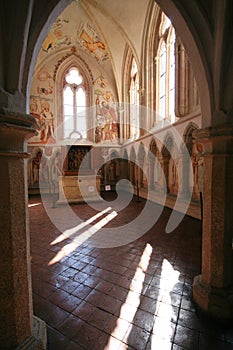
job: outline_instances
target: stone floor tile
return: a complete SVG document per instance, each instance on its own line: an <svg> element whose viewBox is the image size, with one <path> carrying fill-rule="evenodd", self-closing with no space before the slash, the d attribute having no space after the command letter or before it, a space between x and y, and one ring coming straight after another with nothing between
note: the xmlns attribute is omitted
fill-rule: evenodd
<svg viewBox="0 0 233 350"><path fill-rule="evenodd" d="M110 296L100 292L93 290L86 298L85 300L90 303L110 313L114 314L121 305L121 302L118 300Z"/></svg>
<svg viewBox="0 0 233 350"><path fill-rule="evenodd" d="M68 295L68 297L63 300L59 303L59 306L66 311L70 313L76 309L78 305L82 302L82 299L79 298L74 296L75 295Z"/></svg>
<svg viewBox="0 0 233 350"><path fill-rule="evenodd" d="M153 334L151 334L148 342L146 346L145 350L154 350L158 349L159 350L171 350L173 345L171 341L168 339L161 338L157 335Z"/></svg>
<svg viewBox="0 0 233 350"><path fill-rule="evenodd" d="M91 325L87 324L84 324L78 331L74 337L73 340L82 346L86 349L92 349L90 350L99 349L104 349L105 345L107 345L109 336L105 333L102 332L96 328Z"/></svg>
<svg viewBox="0 0 233 350"><path fill-rule="evenodd" d="M195 306L193 302L192 298L188 297L184 295L183 294L181 301L181 307L182 309L190 311L195 312Z"/></svg>
<svg viewBox="0 0 233 350"><path fill-rule="evenodd" d="M68 318L70 314L62 309L54 305L52 311L48 311L46 316L47 317L43 318L46 322L47 323L54 328L58 327L61 323L62 323Z"/></svg>
<svg viewBox="0 0 233 350"><path fill-rule="evenodd" d="M157 314L158 309L159 305L159 302L156 300L151 299L150 297L144 296L143 296L140 303L139 308L148 312L152 314L153 316Z"/></svg>
<svg viewBox="0 0 233 350"><path fill-rule="evenodd" d="M174 338L174 343L185 349L199 349L199 333L198 331L187 328L180 325L179 324L176 328L176 330Z"/></svg>
<svg viewBox="0 0 233 350"><path fill-rule="evenodd" d="M82 301L74 311L73 309L73 314L78 317L86 321L87 321L92 314L97 310L97 307L85 301Z"/></svg>
<svg viewBox="0 0 233 350"><path fill-rule="evenodd" d="M61 286L61 289L69 293L69 294L73 292L73 291L81 284L77 282L72 280L68 280L66 283Z"/></svg>
<svg viewBox="0 0 233 350"><path fill-rule="evenodd" d="M133 324L149 332L151 332L152 329L154 324L154 317L152 314L140 309L139 308L136 312L132 321Z"/></svg>
<svg viewBox="0 0 233 350"><path fill-rule="evenodd" d="M122 341L124 338L124 337L130 326L130 323L127 321L123 319L116 316L112 316L108 321L106 325L105 326L104 331L117 339Z"/></svg>
<svg viewBox="0 0 233 350"><path fill-rule="evenodd" d="M42 206L29 208L31 237L33 304L35 315L46 321L48 333L48 350L146 350L183 349L198 350L233 349L233 325L227 327L211 322L196 312L192 299L192 287L194 275L200 274L200 238L199 231L201 222L186 216L177 229L170 235L164 234L167 220L170 216L170 209L165 208L162 215L154 227L139 239L126 245L115 248L100 249L91 247L84 243L52 265L53 258L68 244L73 242L69 239L51 245L60 234L51 222ZM128 205L128 209L120 212L116 221L108 222L108 227L123 224L138 216L144 205L144 199L136 205L134 201ZM72 210L86 220L97 212L85 204L71 205ZM146 245L151 247L150 256L147 254L148 264L144 269L140 264ZM40 197L31 197L29 202L40 201Z"/></svg>
<svg viewBox="0 0 233 350"><path fill-rule="evenodd" d="M58 350L62 350L66 349L67 345L68 347L70 343L70 339L64 335L52 328L48 326L47 327L47 349L50 350L54 350L54 349ZM77 349L78 350L78 346Z"/></svg>
<svg viewBox="0 0 233 350"><path fill-rule="evenodd" d="M201 321L196 313L191 311L180 309L179 317L178 322L179 325L186 327L191 329L200 331L204 329L202 328L205 327L205 324Z"/></svg>
<svg viewBox="0 0 233 350"><path fill-rule="evenodd" d="M104 348L104 350L119 350L122 344L122 342L116 338L115 338L111 336L108 339L107 343Z"/></svg>
<svg viewBox="0 0 233 350"><path fill-rule="evenodd" d="M107 294L109 294L113 286L113 283L111 283L107 281L101 280L103 281L101 281L96 285L95 289L99 291L100 292Z"/></svg>
<svg viewBox="0 0 233 350"><path fill-rule="evenodd" d="M153 326L152 333L163 339L168 339L169 341L173 341L176 327L176 324L174 323L170 320L163 318L159 317L155 317Z"/></svg>
<svg viewBox="0 0 233 350"><path fill-rule="evenodd" d="M117 285L114 285L109 292L111 296L124 302L125 301L127 297L129 292L128 289L122 287Z"/></svg>
<svg viewBox="0 0 233 350"><path fill-rule="evenodd" d="M105 326L112 316L112 315L105 311L97 308L94 313L90 316L87 322L92 325L101 330L102 330L106 327Z"/></svg>
<svg viewBox="0 0 233 350"><path fill-rule="evenodd" d="M233 348L233 343L229 342L225 342L208 335L204 334L201 333L200 336L199 344L199 348L202 350L202 349L221 350L232 350Z"/></svg>
<svg viewBox="0 0 233 350"><path fill-rule="evenodd" d="M168 320L168 321L177 322L179 315L179 308L170 304L166 303L160 302L158 304L158 310L156 315L161 318Z"/></svg>
<svg viewBox="0 0 233 350"><path fill-rule="evenodd" d="M92 290L89 286L83 284L79 284L79 285L76 289L72 291L72 295L73 295L81 299L85 299L89 294Z"/></svg>
<svg viewBox="0 0 233 350"><path fill-rule="evenodd" d="M124 342L132 347L136 349L145 349L150 335L150 333L143 329L139 327L132 325L130 326L124 338Z"/></svg>
<svg viewBox="0 0 233 350"><path fill-rule="evenodd" d="M69 296L69 293L61 289L57 289L47 298L48 300L53 302L53 304L58 305L65 299Z"/></svg>
<svg viewBox="0 0 233 350"><path fill-rule="evenodd" d="M71 314L68 318L65 319L63 323L58 326L57 328L61 333L65 334L68 338L72 339L74 336L78 331L84 324L84 321L77 317Z"/></svg>

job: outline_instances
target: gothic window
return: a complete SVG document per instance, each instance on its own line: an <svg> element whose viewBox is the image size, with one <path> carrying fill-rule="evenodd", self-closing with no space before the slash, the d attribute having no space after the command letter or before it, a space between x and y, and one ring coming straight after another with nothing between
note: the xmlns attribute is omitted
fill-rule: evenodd
<svg viewBox="0 0 233 350"><path fill-rule="evenodd" d="M130 130L131 138L136 139L139 135L139 79L138 68L135 59L133 58L131 66L130 79L130 89L129 93L130 97Z"/></svg>
<svg viewBox="0 0 233 350"><path fill-rule="evenodd" d="M157 82L156 87L157 95L156 108L159 121L165 119L174 122L175 120L175 115L174 111L175 107L175 32L168 17L162 14L161 23L159 31L159 43L158 47L156 60L157 64Z"/></svg>
<svg viewBox="0 0 233 350"><path fill-rule="evenodd" d="M81 75L79 71L76 67L72 67L67 73L64 78L63 89L63 138L86 138L87 132L87 125L86 104L87 98L84 86L83 76Z"/></svg>

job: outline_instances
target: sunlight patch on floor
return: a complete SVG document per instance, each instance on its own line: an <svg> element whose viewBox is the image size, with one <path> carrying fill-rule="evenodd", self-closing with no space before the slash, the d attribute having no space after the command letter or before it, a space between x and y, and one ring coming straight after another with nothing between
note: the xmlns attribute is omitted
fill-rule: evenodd
<svg viewBox="0 0 233 350"><path fill-rule="evenodd" d="M70 229L65 230L65 231L52 242L51 241L51 245L54 245L61 242L66 239L78 233L78 230L80 230L100 217L112 209L113 208L109 207L104 210L98 213L87 220L76 226Z"/></svg>
<svg viewBox="0 0 233 350"><path fill-rule="evenodd" d="M37 206L43 204L40 202L38 203L28 204L29 209L31 207Z"/></svg>
<svg viewBox="0 0 233 350"><path fill-rule="evenodd" d="M151 245L147 243L140 260L129 288L130 290L123 305L122 305L119 316L114 329L110 335L113 336L119 333L127 332L129 323L132 323L133 320L137 311L137 307L139 306L140 302L140 294L143 289L143 285L145 278L145 273L149 265L151 254L153 249L152 249ZM105 348L106 349L110 349L110 344L112 337L110 337L109 341ZM134 301L133 305L129 305L132 303L132 294L134 294Z"/></svg>
<svg viewBox="0 0 233 350"><path fill-rule="evenodd" d="M60 261L65 257L71 253L79 246L85 242L86 240L90 238L96 233L104 226L118 215L117 212L113 211L104 218L80 234L77 230L78 225L68 231L73 232L72 237L73 241L67 244L63 247L60 250L53 259L52 258L48 264L48 266L52 265ZM59 240L55 243L56 240L51 243L51 245L53 245L63 240L69 238L69 236L67 237L63 234L58 237L63 236L64 238L60 241ZM109 211L112 208L106 208L105 212ZM95 219L91 218L90 220L89 218L89 224L91 219L93 222L96 218ZM105 213L101 212L99 216L103 215ZM86 222L83 223L86 224ZM71 232L70 235L71 237Z"/></svg>

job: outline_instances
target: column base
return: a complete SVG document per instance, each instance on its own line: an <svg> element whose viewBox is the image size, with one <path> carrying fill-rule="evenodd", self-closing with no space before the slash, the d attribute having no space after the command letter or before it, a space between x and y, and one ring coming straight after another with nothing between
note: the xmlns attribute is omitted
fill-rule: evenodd
<svg viewBox="0 0 233 350"><path fill-rule="evenodd" d="M47 348L47 340L46 323L37 317L33 315L33 328L32 335L24 340L24 342L19 346L18 346L16 350L46 350Z"/></svg>
<svg viewBox="0 0 233 350"><path fill-rule="evenodd" d="M193 295L194 301L197 306L197 308L207 316L221 322L227 322L233 320L233 287L223 288L218 288L210 287L201 281L201 275L199 275L194 278L193 289Z"/></svg>

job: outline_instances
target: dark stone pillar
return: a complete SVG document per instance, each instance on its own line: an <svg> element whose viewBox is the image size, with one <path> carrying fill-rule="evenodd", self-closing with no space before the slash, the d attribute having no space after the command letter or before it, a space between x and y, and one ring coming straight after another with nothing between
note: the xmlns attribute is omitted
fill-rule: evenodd
<svg viewBox="0 0 233 350"><path fill-rule="evenodd" d="M0 205L1 220L0 221L0 235L1 239L0 250L0 330L0 349L12 349L18 347L25 349L30 343L30 349L41 349L45 348L45 325L37 318L33 319L31 280L31 276L29 256L30 252L27 199L27 183L26 163L28 158L27 149L27 139L34 134L36 125L34 119L28 115L21 115L5 112L1 112L0 117L0 184L1 188ZM33 334L33 322L35 324L34 330L38 335ZM43 336L44 340L35 338Z"/></svg>
<svg viewBox="0 0 233 350"><path fill-rule="evenodd" d="M233 220L233 125L224 125L223 126L208 128L198 131L195 136L204 147L204 166L203 201L203 227L202 250L202 270L201 275L195 278L193 288L193 294L196 304L209 315L222 320L233 319L233 256L232 252Z"/></svg>

